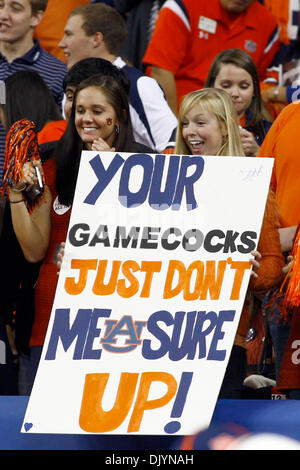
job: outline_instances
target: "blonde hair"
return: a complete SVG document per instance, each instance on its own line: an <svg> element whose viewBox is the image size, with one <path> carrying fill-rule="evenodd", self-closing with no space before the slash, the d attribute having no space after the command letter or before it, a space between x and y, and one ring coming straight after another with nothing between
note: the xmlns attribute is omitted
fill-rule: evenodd
<svg viewBox="0 0 300 470"><path fill-rule="evenodd" d="M226 135L222 146L216 155L225 156L245 156L242 146L238 125L238 117L231 98L225 91L219 89L209 88L205 88L190 93L185 96L181 104L178 116L178 125L176 139L175 153L180 154L190 154L190 151L182 136L182 126L183 120L186 115L195 105L200 104L203 111L211 113L217 118L221 130L226 129Z"/></svg>

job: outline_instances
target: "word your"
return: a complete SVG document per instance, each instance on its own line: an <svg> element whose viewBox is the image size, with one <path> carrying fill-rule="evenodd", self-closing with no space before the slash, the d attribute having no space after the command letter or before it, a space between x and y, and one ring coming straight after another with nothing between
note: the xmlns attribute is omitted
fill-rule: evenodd
<svg viewBox="0 0 300 470"><path fill-rule="evenodd" d="M252 231L246 231L241 233L231 230L225 232L221 230L212 230L205 234L197 228L190 229L184 233L178 228L171 227L162 231L160 227L142 227L134 226L129 228L126 234L126 226L117 226L112 235L109 234L108 226L101 224L97 229L95 233L91 233L89 225L85 223L78 223L70 228L68 236L70 242L73 246L78 247L87 245L91 247L101 245L101 247L126 248L156 249L160 247L167 250L174 250L181 246L185 250L191 252L198 251L203 245L203 249L210 253L216 253L221 251L225 253L233 253L237 251L241 253L249 253L255 248L256 244L257 233Z"/></svg>
<svg viewBox="0 0 300 470"><path fill-rule="evenodd" d="M173 210L179 210L182 202L184 192L186 196L186 206L188 210L192 210L196 208L197 204L194 192L194 183L199 180L203 172L204 166L204 161L202 157L180 156L174 155L170 158L165 155L157 155L153 158L150 154L134 154L125 159L120 154L116 154L106 170L99 154L92 158L89 162L98 180L96 184L89 194L85 198L84 203L91 205L95 205L103 192L108 186L117 173L121 170L119 181L118 196L119 202L124 206L128 208L136 207L142 204L148 199L149 206L156 210L164 210L170 208ZM130 189L132 183L136 183L136 178L133 172L136 167L141 167L143 170L143 176L140 182L140 186L137 191L133 192ZM169 165L167 171L165 185L164 189L161 189L164 174L165 162L169 158ZM188 175L191 168L194 168L194 172Z"/></svg>

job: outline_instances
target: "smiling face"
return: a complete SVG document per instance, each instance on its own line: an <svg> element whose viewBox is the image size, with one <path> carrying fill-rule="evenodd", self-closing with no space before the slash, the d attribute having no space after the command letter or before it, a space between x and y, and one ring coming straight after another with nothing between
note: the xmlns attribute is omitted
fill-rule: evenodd
<svg viewBox="0 0 300 470"><path fill-rule="evenodd" d="M69 18L66 24L64 31L64 35L62 39L59 44L59 47L63 49L66 57L66 62L68 70L76 63L81 60L89 57L93 57L94 50L93 46L94 42L94 36L88 36L82 27L83 19L81 15L74 15Z"/></svg>
<svg viewBox="0 0 300 470"><path fill-rule="evenodd" d="M76 90L76 87L74 86L68 85L65 91L65 95L64 112L66 120L69 120L71 113L74 95Z"/></svg>
<svg viewBox="0 0 300 470"><path fill-rule="evenodd" d="M254 91L254 87L252 78L250 74L245 70L232 64L221 64L219 72L215 80L214 87L225 91L231 96L235 108L239 117L243 115L249 107L251 103L253 97Z"/></svg>
<svg viewBox="0 0 300 470"><path fill-rule="evenodd" d="M33 33L33 29L38 25L42 17L42 12L32 13L32 8L29 0L0 0L0 41L11 43L21 42L28 37L31 38Z"/></svg>
<svg viewBox="0 0 300 470"><path fill-rule="evenodd" d="M219 152L223 144L223 140L226 133L222 131L218 121L215 115L203 109L200 103L198 103L182 118L182 136L192 155L218 155Z"/></svg>
<svg viewBox="0 0 300 470"><path fill-rule="evenodd" d="M116 113L112 105L108 101L105 95L100 88L94 86L90 86L80 91L77 96L75 106L75 127L80 137L88 149L91 149L91 146L94 140L101 138L106 141L108 145L112 146L115 138L115 131L116 127L119 123Z"/></svg>

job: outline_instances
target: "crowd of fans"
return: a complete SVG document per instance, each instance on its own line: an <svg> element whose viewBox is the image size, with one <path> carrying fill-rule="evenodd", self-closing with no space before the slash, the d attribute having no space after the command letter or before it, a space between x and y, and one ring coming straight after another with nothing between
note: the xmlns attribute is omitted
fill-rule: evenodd
<svg viewBox="0 0 300 470"><path fill-rule="evenodd" d="M0 209L0 244L3 278L1 285L0 345L0 395L29 395L38 365L49 319L57 281L57 253L66 236L81 153L82 149L211 155L238 155L252 158L273 157L275 161L254 269L255 275L250 282L239 326L220 394L221 398L273 398L300 399L300 376L298 362L295 358L295 343L300 340L299 307L283 308L281 286L294 261L292 255L298 235L300 172L297 144L299 106L297 100L300 50L299 43L299 4L291 0L63 0L0 0L0 79L5 85L0 94L0 175L3 187ZM9 185L5 179L9 150L13 154L13 139L30 132L14 125L23 120L33 121L36 126L39 159L24 163L23 176ZM28 190L36 181L37 168L44 177L43 204L28 205Z"/></svg>

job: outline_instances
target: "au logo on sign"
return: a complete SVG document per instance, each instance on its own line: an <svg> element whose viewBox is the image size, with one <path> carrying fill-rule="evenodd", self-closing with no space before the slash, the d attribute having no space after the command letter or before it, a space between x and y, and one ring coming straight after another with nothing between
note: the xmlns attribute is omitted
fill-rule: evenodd
<svg viewBox="0 0 300 470"><path fill-rule="evenodd" d="M123 316L120 321L114 320L106 320L106 331L104 336L101 341L103 348L110 352L116 352L120 353L125 352L129 352L135 349L139 345L141 344L141 335L143 327L148 323L145 321L135 321L129 316ZM118 345L117 340L120 335L123 336L130 336L126 341L125 345Z"/></svg>

